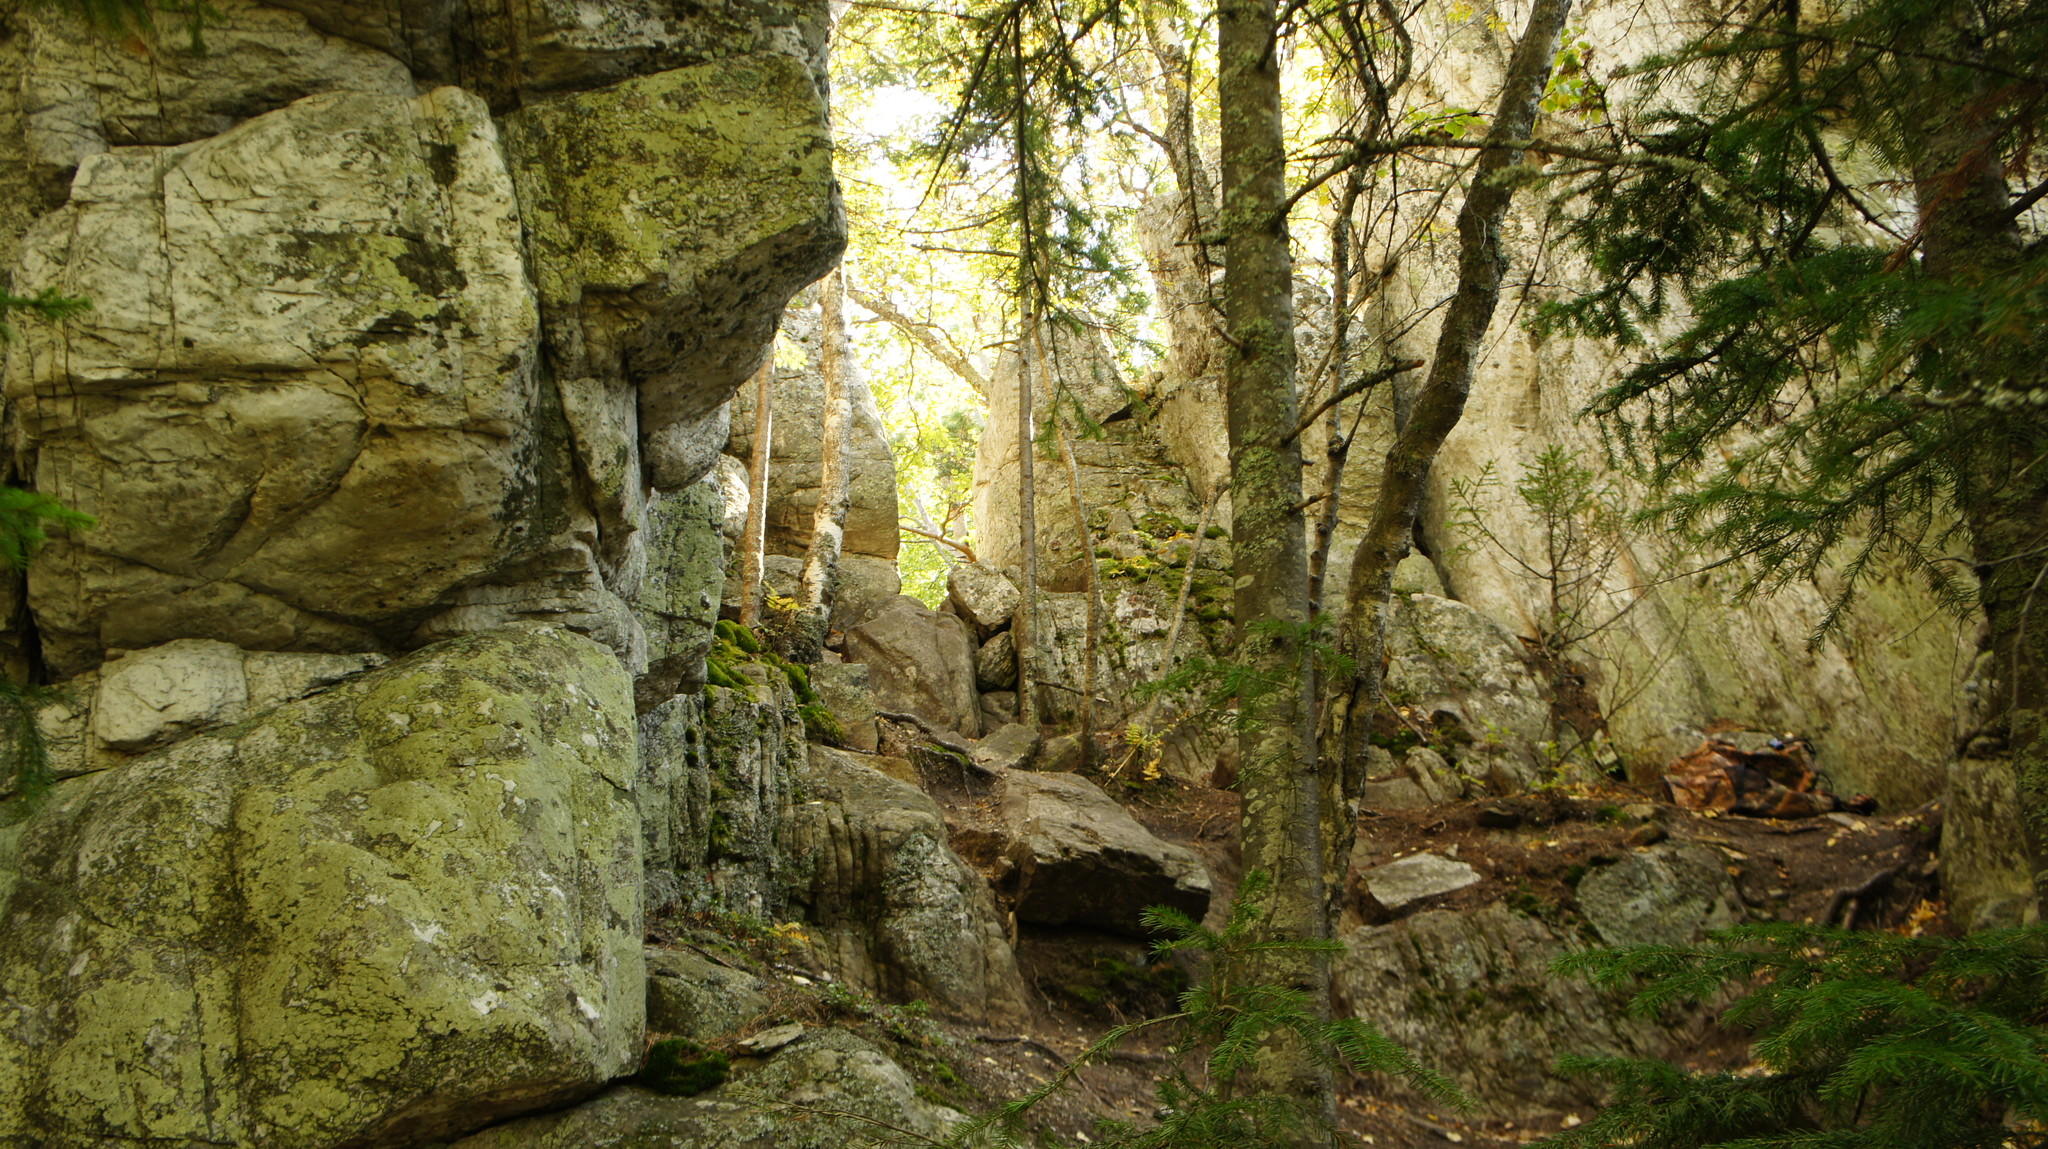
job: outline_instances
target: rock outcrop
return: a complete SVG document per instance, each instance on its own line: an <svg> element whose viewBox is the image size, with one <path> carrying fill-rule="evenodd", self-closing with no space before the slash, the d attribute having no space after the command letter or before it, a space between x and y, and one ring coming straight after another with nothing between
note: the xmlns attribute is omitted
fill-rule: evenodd
<svg viewBox="0 0 2048 1149"><path fill-rule="evenodd" d="M1026 1016L1023 985L986 880L952 851L942 809L915 786L883 773L862 756L816 747L805 790L817 799L796 808L789 851L798 869L791 896L824 931L827 963L856 988L897 1000L923 1000L943 1015L1010 1024Z"/></svg>
<svg viewBox="0 0 2048 1149"><path fill-rule="evenodd" d="M967 626L955 616L934 611L908 596L898 596L874 617L845 633L845 655L847 662L867 665L873 702L883 712L912 713L938 729L951 730L969 738L977 737L981 729L973 643Z"/></svg>
<svg viewBox="0 0 2048 1149"><path fill-rule="evenodd" d="M333 689L64 785L48 808L0 837L0 1128L0 1140L78 1145L151 1141L257 1145L330 1145L466 1132L506 1115L575 1099L636 1064L643 1006L639 828L632 796L636 753L629 680L610 651L557 627L462 638L435 646Z"/></svg>
<svg viewBox="0 0 2048 1149"><path fill-rule="evenodd" d="M1150 935L1140 916L1150 906L1169 906L1199 921L1207 912L1211 894L1210 876L1191 850L1159 840L1094 783L1072 775L1013 772L1004 776L1000 810L1004 856L1015 871L1017 918L1042 925L1094 928L1141 938Z"/></svg>
<svg viewBox="0 0 2048 1149"><path fill-rule="evenodd" d="M962 1115L918 1098L915 1085L903 1069L857 1037L840 1031L809 1031L761 1064L739 1064L730 1083L695 1097L670 1097L631 1085L621 1085L576 1108L507 1124L455 1143L450 1149L634 1149L641 1146L688 1146L692 1149L835 1149L871 1137L876 1130L899 1130L919 1139L939 1140Z"/></svg>

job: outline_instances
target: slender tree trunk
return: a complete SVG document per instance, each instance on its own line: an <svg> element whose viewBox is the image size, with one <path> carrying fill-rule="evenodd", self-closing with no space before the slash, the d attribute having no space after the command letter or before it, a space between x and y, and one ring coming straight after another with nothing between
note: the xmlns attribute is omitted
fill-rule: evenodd
<svg viewBox="0 0 2048 1149"><path fill-rule="evenodd" d="M1356 661L1346 724L1343 783L1347 804L1361 795L1373 713L1380 697L1385 641L1385 616L1394 568L1407 553L1431 466L1445 439L1462 418L1479 349L1496 309L1507 259L1499 233L1515 190L1498 177L1521 158L1522 153L1490 148L1481 151L1457 220L1459 240L1458 277L1424 384L1385 459L1376 507L1349 571L1346 639ZM1526 31L1511 55L1488 141L1529 139L1572 0L1536 0ZM1333 869L1348 852L1352 821L1347 818L1346 832L1331 841Z"/></svg>
<svg viewBox="0 0 2048 1149"><path fill-rule="evenodd" d="M1017 350L1019 358L1017 418L1020 564L1021 570L1020 604L1012 626L1018 671L1018 713L1020 722L1036 729L1041 721L1036 650L1039 577L1035 510L1033 356L1031 352L1039 319L1035 302L1039 294L1033 242L1037 220L1033 206L1029 130L1029 108L1025 98L1022 28L1020 22L1012 24L1013 61L1018 79L1013 140L1019 225L1017 276L1019 323Z"/></svg>
<svg viewBox="0 0 2048 1149"><path fill-rule="evenodd" d="M1314 740L1314 683L1305 640L1309 619L1306 534L1303 517L1292 303L1292 265L1285 216L1285 155L1275 8L1271 0L1223 0L1218 9L1218 75L1222 158L1223 310L1229 343L1226 376L1239 662L1273 687L1268 693L1239 700L1257 712L1240 739L1243 861L1247 872L1265 875L1264 888L1248 885L1241 897L1256 892L1254 934L1261 940L1323 939L1330 935L1320 849L1326 816ZM1287 1137L1299 1145L1327 1145L1334 1126L1334 1090L1329 1071L1294 1034L1269 1032L1246 1086L1292 1099L1311 1120ZM1330 970L1327 954L1281 949L1254 954L1244 975L1259 983L1300 990L1321 1011L1329 1007Z"/></svg>
<svg viewBox="0 0 2048 1149"><path fill-rule="evenodd" d="M801 609L788 657L801 664L818 662L828 633L850 496L846 446L852 422L852 405L848 378L850 351L842 273L835 269L822 281L820 326L821 372L824 389L822 408L820 489L814 514L812 537L802 574Z"/></svg>
<svg viewBox="0 0 2048 1149"><path fill-rule="evenodd" d="M775 377L774 349L771 345L766 358L755 374L755 416L749 478L750 500L742 538L740 623L752 627L758 622L765 562L765 542L768 494L768 472L772 454L772 409Z"/></svg>

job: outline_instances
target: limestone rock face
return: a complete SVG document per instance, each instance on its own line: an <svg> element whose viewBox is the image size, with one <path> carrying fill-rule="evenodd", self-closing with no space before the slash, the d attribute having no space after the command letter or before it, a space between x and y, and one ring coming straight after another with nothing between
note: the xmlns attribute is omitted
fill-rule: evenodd
<svg viewBox="0 0 2048 1149"><path fill-rule="evenodd" d="M412 77L401 63L380 51L314 30L303 15L248 0L221 0L209 12L203 52L173 33L152 44L116 43L75 18L53 12L39 13L28 25L28 54L20 75L28 117L24 136L35 175L59 204L64 197L64 184L82 159L117 146L176 145L219 134L243 120L316 93L343 90L414 96Z"/></svg>
<svg viewBox="0 0 2048 1149"><path fill-rule="evenodd" d="M1200 920L1207 910L1211 893L1210 877L1193 851L1159 840L1092 782L1070 775L1013 772L1005 776L1000 810L1008 856L1019 872L1016 915L1022 920L1041 924L1086 926L1139 937L1148 935L1139 915L1151 905L1168 905Z"/></svg>
<svg viewBox="0 0 2048 1149"><path fill-rule="evenodd" d="M741 1060L728 1084L696 1097L670 1097L622 1084L573 1109L510 1123L455 1143L450 1149L640 1149L652 1146L687 1146L691 1149L840 1149L872 1137L878 1128L898 1129L922 1139L941 1140L961 1114L920 1100L909 1074L859 1038L838 1030L811 1030L763 1063ZM812 1109L855 1115L847 1118L777 1110L776 1100L787 1100Z"/></svg>
<svg viewBox="0 0 2048 1149"><path fill-rule="evenodd" d="M460 1133L505 1115L574 1099L635 1064L642 1018L640 858L629 681L610 651L556 627L455 639L222 732L198 734L126 765L62 784L49 807L0 836L0 986L0 1141L219 1143L250 1146L325 1145Z"/></svg>
<svg viewBox="0 0 2048 1149"><path fill-rule="evenodd" d="M900 596L878 615L845 634L845 658L869 666L871 692L879 710L914 713L936 726L972 738L980 735L980 710L976 687L974 649L966 625L954 616L932 611L908 596Z"/></svg>
<svg viewBox="0 0 2048 1149"><path fill-rule="evenodd" d="M790 852L800 869L792 894L807 910L807 919L824 927L828 961L853 985L895 1000L924 1000L942 1014L987 1022L1013 1022L1026 1016L1023 985L999 914L982 876L951 851L941 808L914 786L881 773L859 755L813 746L806 792L817 798L795 809Z"/></svg>
<svg viewBox="0 0 2048 1149"><path fill-rule="evenodd" d="M279 7L303 12L318 28L377 48L406 63L422 81L463 83L487 94L501 111L523 95L601 86L635 75L689 66L736 55L772 51L791 55L822 71L827 18L824 6L804 0L759 0L717 9L681 8L664 0L546 0L513 6L475 0L278 0Z"/></svg>
<svg viewBox="0 0 2048 1149"><path fill-rule="evenodd" d="M680 696L642 715L640 722L640 779L636 790L645 838L647 904L701 908L715 901L728 909L771 919L784 907L783 840L798 780L809 754L788 682L779 674L758 676L747 690L711 686L696 694Z"/></svg>
<svg viewBox="0 0 2048 1149"><path fill-rule="evenodd" d="M550 325L552 357L560 377L623 380L635 390L640 438L658 487L672 488L693 482L712 466L724 433L696 433L759 364L789 295L831 266L844 244L844 222L834 183L823 102L808 66L788 55L765 53L637 77L600 89L530 101L506 119L506 146L534 256L536 288Z"/></svg>
<svg viewBox="0 0 2048 1149"><path fill-rule="evenodd" d="M648 501L645 572L631 601L645 637L648 662L635 687L643 709L649 709L704 681L705 659L712 646L722 598L727 550L723 533L724 494L715 473L680 491L655 493Z"/></svg>

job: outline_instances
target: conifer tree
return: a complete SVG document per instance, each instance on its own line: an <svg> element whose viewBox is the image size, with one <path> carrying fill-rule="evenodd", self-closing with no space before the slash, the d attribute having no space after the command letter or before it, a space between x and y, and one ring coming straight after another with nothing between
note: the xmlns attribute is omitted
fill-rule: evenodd
<svg viewBox="0 0 2048 1149"><path fill-rule="evenodd" d="M1640 97L1614 111L1603 147L1553 149L1561 226L1596 272L1596 289L1548 308L1543 328L1605 337L1642 350L1635 368L1595 403L1625 451L1662 487L1667 518L1718 551L1748 559L1751 591L1836 569L1844 581L1826 628L1881 559L1916 566L1950 602L1981 605L1986 621L1978 674L1983 715L1959 740L1963 755L2015 776L2025 809L2037 896L2048 891L2048 631L2037 608L2048 556L2048 253L2042 130L2048 127L2048 4L2040 0L1855 0L1825 7L1792 0L1745 0L1683 46L1631 69Z"/></svg>

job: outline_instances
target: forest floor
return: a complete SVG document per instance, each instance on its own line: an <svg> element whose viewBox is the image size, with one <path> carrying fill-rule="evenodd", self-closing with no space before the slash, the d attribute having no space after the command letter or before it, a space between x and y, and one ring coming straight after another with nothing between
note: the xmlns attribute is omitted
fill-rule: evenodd
<svg viewBox="0 0 2048 1149"><path fill-rule="evenodd" d="M1664 803L1647 790L1617 784L1590 790L1561 791L1367 814L1361 819L1354 871L1426 851L1466 862L1482 876L1477 884L1388 912L1357 886L1347 892L1346 930L1427 909L1457 911L1502 902L1561 931L1579 930L1595 940L1577 911L1575 884L1587 871L1659 840L1688 841L1719 853L1751 920L1828 921L1861 929L1945 932L1951 929L1935 892L1939 808L1872 816L1838 814L1794 821L1696 813ZM1017 956L1029 991L1032 1019L1022 1032L998 1032L931 1019L919 1012L806 990L789 1000L796 1014L861 1031L912 1071L928 1098L977 1114L1028 1093L1070 1066L1115 1026L1169 1013L1187 982L1184 968L1154 959L1142 943L1109 935L1023 927L1017 939ZM1040 1145L1081 1146L1101 1138L1100 1121L1149 1122L1158 1107L1157 1082L1174 1064L1168 1028L1133 1033L1110 1054L1090 1057L1068 1084L1034 1107L1027 1123ZM1392 1149L1527 1144L1583 1115L1560 1113L1522 1123L1472 1120L1399 1102L1371 1080L1355 1077L1340 1088L1340 1121L1357 1143ZM1119 794L1129 811L1159 837L1194 848L1209 867L1217 888L1210 924L1216 927L1238 881L1235 794L1168 781ZM1710 1028L1705 1042L1683 1055L1696 1067L1735 1068L1747 1060L1743 1036ZM969 787L954 794L939 786L933 796L958 812L983 799Z"/></svg>

